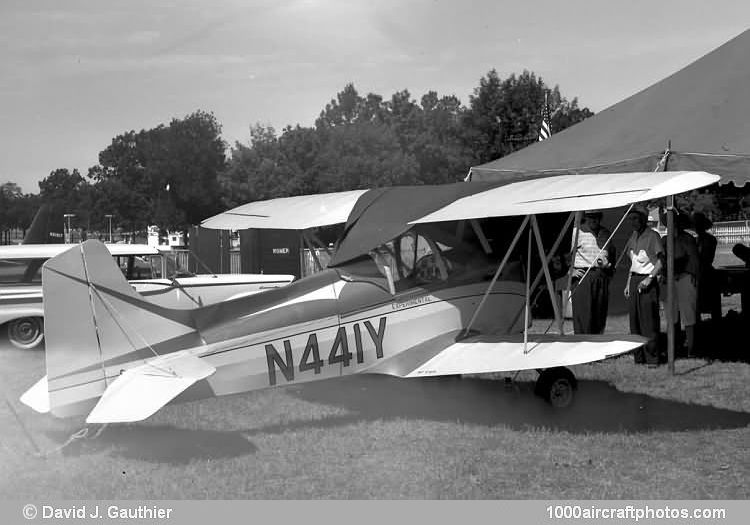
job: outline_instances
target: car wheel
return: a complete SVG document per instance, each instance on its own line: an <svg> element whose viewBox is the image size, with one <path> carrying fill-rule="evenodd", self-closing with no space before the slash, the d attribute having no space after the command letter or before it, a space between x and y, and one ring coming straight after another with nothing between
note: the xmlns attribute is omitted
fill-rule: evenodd
<svg viewBox="0 0 750 525"><path fill-rule="evenodd" d="M14 346L21 349L32 349L40 345L44 337L43 324L43 318L39 317L28 317L13 320L9 322L7 330L9 342Z"/></svg>

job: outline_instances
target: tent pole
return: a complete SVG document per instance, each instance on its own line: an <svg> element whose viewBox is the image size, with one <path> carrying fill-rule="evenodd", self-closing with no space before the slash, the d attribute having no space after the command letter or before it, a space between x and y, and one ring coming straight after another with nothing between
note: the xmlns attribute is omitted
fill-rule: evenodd
<svg viewBox="0 0 750 525"><path fill-rule="evenodd" d="M674 376L675 370L675 329L673 316L675 299L674 294L674 249L675 245L674 226L674 195L667 196L667 303L666 307L667 341L668 367L670 373Z"/></svg>
<svg viewBox="0 0 750 525"><path fill-rule="evenodd" d="M674 271L674 246L675 242L674 229L674 195L669 195L666 200L667 204L667 295L666 307L667 343L668 369L673 376L675 372L675 354L674 309L675 294ZM671 152L671 140L669 140L667 148L656 170L657 172L661 166L661 171L668 171L668 163Z"/></svg>

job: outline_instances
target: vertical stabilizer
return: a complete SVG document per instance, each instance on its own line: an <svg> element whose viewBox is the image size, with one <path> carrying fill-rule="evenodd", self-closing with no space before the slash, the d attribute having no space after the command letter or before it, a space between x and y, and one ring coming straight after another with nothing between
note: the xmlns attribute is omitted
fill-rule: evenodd
<svg viewBox="0 0 750 525"><path fill-rule="evenodd" d="M141 364L143 360L202 344L189 311L168 309L153 304L134 291L122 274L104 245L98 241L87 241L48 261L43 267L43 288L45 320L47 374L50 396L50 407L53 414L63 416L89 412L107 387L125 369Z"/></svg>

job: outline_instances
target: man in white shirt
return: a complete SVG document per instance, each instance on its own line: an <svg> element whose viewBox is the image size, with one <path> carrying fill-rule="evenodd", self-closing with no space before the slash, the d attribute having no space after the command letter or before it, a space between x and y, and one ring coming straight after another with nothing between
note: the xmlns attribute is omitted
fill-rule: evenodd
<svg viewBox="0 0 750 525"><path fill-rule="evenodd" d="M630 330L632 334L641 335L649 339L648 343L634 353L635 363L645 363L650 367L657 367L659 363L658 338L660 330L658 277L663 266L664 251L660 235L647 225L648 213L644 207L636 204L628 215L633 232L626 246L626 252L631 262L630 271L624 293L629 302Z"/></svg>
<svg viewBox="0 0 750 525"><path fill-rule="evenodd" d="M584 213L584 219L577 233L574 227L573 236L576 247L573 263L572 273L573 279L572 302L574 333L579 334L600 334L604 332L608 313L609 291L609 284L613 271L613 263L617 258L611 242L605 246L612 233L601 224L602 212L591 210Z"/></svg>

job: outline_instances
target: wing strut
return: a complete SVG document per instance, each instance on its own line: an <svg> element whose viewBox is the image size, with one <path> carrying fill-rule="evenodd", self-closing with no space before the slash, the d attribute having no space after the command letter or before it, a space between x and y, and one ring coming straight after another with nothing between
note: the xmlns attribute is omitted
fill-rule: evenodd
<svg viewBox="0 0 750 525"><path fill-rule="evenodd" d="M468 335L470 330L486 300L491 290L497 281L503 269L529 221L529 216L526 216L515 235L504 256L487 289L464 331L463 336Z"/></svg>
<svg viewBox="0 0 750 525"><path fill-rule="evenodd" d="M542 264L542 270L544 274L556 322L559 328L560 334L563 334L563 322L556 296L555 297L554 285L549 270L548 261L546 257L536 215L532 215L531 222L535 235L540 259Z"/></svg>
<svg viewBox="0 0 750 525"><path fill-rule="evenodd" d="M316 252L316 249L314 244L304 229L301 233L301 238L304 244L310 252L312 258L319 272L323 270L322 264L320 261Z"/></svg>
<svg viewBox="0 0 750 525"><path fill-rule="evenodd" d="M491 254L492 250L486 237L484 234L480 224L476 219L470 219L469 221L472 228L475 234L479 240L486 254Z"/></svg>
<svg viewBox="0 0 750 525"><path fill-rule="evenodd" d="M583 211L575 211L575 218L573 240L571 245L570 260L570 266L567 281L566 289L568 292L568 296L567 300L571 302L571 308L572 306L572 290L571 292L573 274L575 263L575 259L578 249L578 241ZM563 312L566 306L563 305Z"/></svg>
<svg viewBox="0 0 750 525"><path fill-rule="evenodd" d="M526 275L525 303L524 314L524 326L523 349L524 354L528 354L528 330L530 310L530 295L531 273L531 259L532 237L532 229L530 226L528 233ZM531 214L531 220L533 224L535 218Z"/></svg>

